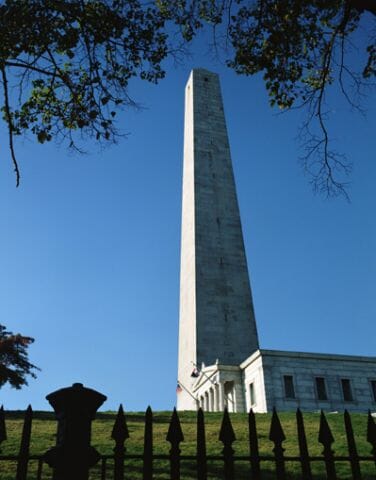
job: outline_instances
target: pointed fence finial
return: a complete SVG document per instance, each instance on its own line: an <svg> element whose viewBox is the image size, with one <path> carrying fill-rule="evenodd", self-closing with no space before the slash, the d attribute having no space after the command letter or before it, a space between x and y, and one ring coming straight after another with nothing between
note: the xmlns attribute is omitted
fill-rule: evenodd
<svg viewBox="0 0 376 480"><path fill-rule="evenodd" d="M274 444L273 450L275 459L276 469L276 480L285 480L286 476L285 471L284 449L281 445L286 438L283 430L277 413L275 408L273 408L273 411L269 436L269 438Z"/></svg>
<svg viewBox="0 0 376 480"><path fill-rule="evenodd" d="M223 455L224 465L224 476L225 480L234 480L234 451L232 447L232 443L236 440L236 437L232 426L227 407L225 407L221 426L219 436L219 440L223 443L224 447L222 451Z"/></svg>
<svg viewBox="0 0 376 480"><path fill-rule="evenodd" d="M273 408L270 431L269 435L269 439L276 444L281 445L282 443L286 438L283 430L277 413L275 408Z"/></svg>
<svg viewBox="0 0 376 480"><path fill-rule="evenodd" d="M6 427L5 420L5 415L3 406L1 406L0 411L0 444L7 439Z"/></svg>
<svg viewBox="0 0 376 480"><path fill-rule="evenodd" d="M170 454L170 475L172 480L180 480L180 453L181 453L179 445L184 439L184 436L181 427L179 418L177 413L176 408L174 408L169 427L166 439L171 445Z"/></svg>
<svg viewBox="0 0 376 480"><path fill-rule="evenodd" d="M112 431L111 438L117 443L124 443L126 439L130 438L129 437L129 434L126 421L122 404L120 404L118 411Z"/></svg>
<svg viewBox="0 0 376 480"><path fill-rule="evenodd" d="M232 426L227 407L225 407L221 426L219 436L219 440L226 445L228 444L231 445L236 439L236 437Z"/></svg>
<svg viewBox="0 0 376 480"><path fill-rule="evenodd" d="M320 418L320 423L318 440L324 447L327 446L330 448L331 444L335 441L330 428L323 411L321 409Z"/></svg>
<svg viewBox="0 0 376 480"><path fill-rule="evenodd" d="M175 406L170 422L168 432L166 438L167 441L173 445L178 444L184 440L184 436L181 427L179 418Z"/></svg>
<svg viewBox="0 0 376 480"><path fill-rule="evenodd" d="M319 430L318 441L324 446L323 453L326 468L327 476L330 480L336 480L337 477L336 474L334 458L334 452L331 447L331 444L335 441L330 428L325 416L321 409L320 420L320 425Z"/></svg>

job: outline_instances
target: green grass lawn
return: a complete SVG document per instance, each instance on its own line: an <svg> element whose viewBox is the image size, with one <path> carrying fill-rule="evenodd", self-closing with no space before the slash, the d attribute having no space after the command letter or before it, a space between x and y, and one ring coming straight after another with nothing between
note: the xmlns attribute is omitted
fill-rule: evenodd
<svg viewBox="0 0 376 480"><path fill-rule="evenodd" d="M35 411L32 429L31 454L36 455L42 454L54 445L56 440L56 423L52 413ZM112 412L98 414L92 428L92 443L101 454L112 454L114 445L111 433L116 414ZM1 455L17 455L19 447L23 421L23 412L7 412L6 419L8 438L1 446ZM144 422L144 413L126 413L126 416L130 437L126 442L127 454L141 454L143 450ZM153 428L154 454L167 454L171 445L165 440L172 412L156 412L153 416ZM216 413L206 413L205 417L207 448L207 455L220 455L223 446L218 440L222 414ZM179 414L185 439L181 445L182 455L194 455L196 450L196 414L191 411ZM230 414L236 437L233 447L236 455L249 455L248 430L247 414ZM295 414L282 412L279 416L287 439L283 444L287 456L298 455ZM342 414L328 414L327 418L335 440L333 447L336 455L348 455L343 418ZM351 417L359 455L370 456L371 446L366 440L367 415L354 413ZM304 414L305 427L308 440L309 452L311 456L322 455L322 445L318 443L319 414ZM273 443L268 440L271 414L256 414L256 420L258 432L260 455L272 455ZM126 478L134 480L142 478L140 460L126 459ZM0 461L0 480L11 480L15 479L15 463ZM237 480L250 479L249 462L241 461L235 463ZM376 479L376 468L374 462L361 462L363 479L369 480ZM154 464L156 472L155 479L168 479L168 461L156 460ZM222 479L222 461L213 461L208 464L209 479ZM182 480L195 479L195 464L191 461L182 461ZM349 462L336 462L337 471L339 480L352 479ZM298 480L300 476L300 464L289 462L287 468L289 478ZM264 462L262 468L264 480L274 478L274 462ZM324 462L312 462L312 468L317 479L325 478ZM35 479L36 462L31 461L29 479ZM51 471L47 465L43 467L43 478L51 479ZM90 479L100 479L98 468L94 468ZM112 478L111 463L108 462L108 478Z"/></svg>

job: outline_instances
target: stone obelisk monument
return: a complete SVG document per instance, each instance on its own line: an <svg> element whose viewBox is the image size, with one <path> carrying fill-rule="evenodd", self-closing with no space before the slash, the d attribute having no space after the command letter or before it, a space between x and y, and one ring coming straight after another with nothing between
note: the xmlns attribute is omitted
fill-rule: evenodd
<svg viewBox="0 0 376 480"><path fill-rule="evenodd" d="M258 339L235 185L220 87L218 75L202 69L193 69L185 89L185 117L181 253L179 341L178 375L179 389L177 404L179 410L196 410L197 404L191 392L195 379L191 375L195 367L201 368L201 364L238 365L258 348Z"/></svg>

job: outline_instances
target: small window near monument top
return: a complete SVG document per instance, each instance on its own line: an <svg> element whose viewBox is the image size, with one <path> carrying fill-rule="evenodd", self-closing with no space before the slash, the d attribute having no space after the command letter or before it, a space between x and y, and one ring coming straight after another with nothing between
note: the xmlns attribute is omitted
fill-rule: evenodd
<svg viewBox="0 0 376 480"><path fill-rule="evenodd" d="M285 397L287 398L294 399L295 397L295 391L294 387L293 376L289 375L286 375L282 378L284 378L284 383Z"/></svg>
<svg viewBox="0 0 376 480"><path fill-rule="evenodd" d="M249 386L250 390L250 402L251 406L254 406L256 403L256 395L253 381Z"/></svg>
<svg viewBox="0 0 376 480"><path fill-rule="evenodd" d="M326 387L325 379L322 377L315 377L317 396L318 400L327 400L328 398L327 394Z"/></svg>
<svg viewBox="0 0 376 480"><path fill-rule="evenodd" d="M348 379L341 379L341 383L343 396L344 401L353 401L353 397L350 380Z"/></svg>
<svg viewBox="0 0 376 480"><path fill-rule="evenodd" d="M376 403L376 380L371 380L371 386L373 397L373 399Z"/></svg>

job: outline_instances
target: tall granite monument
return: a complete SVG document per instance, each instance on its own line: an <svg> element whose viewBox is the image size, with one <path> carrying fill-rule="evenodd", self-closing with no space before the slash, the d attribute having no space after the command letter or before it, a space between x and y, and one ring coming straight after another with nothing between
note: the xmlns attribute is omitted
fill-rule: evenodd
<svg viewBox="0 0 376 480"><path fill-rule="evenodd" d="M203 69L193 69L185 89L185 114L180 296L179 343L177 405L179 410L195 410L200 407L207 411L222 411L225 407L234 412L252 409L256 412L266 412L275 407L279 410L336 410L363 411L376 409L376 358L372 357L279 351L259 349L259 345L237 199L225 119L218 76Z"/></svg>
<svg viewBox="0 0 376 480"><path fill-rule="evenodd" d="M221 93L218 75L202 69L194 69L189 78L185 92L185 117L181 257L180 296L179 351L178 376L182 389L178 397L178 409L189 409L195 407L194 399L190 394L193 381L191 375L195 366L209 365L218 361L222 364L237 365L258 349L258 340L237 198Z"/></svg>

